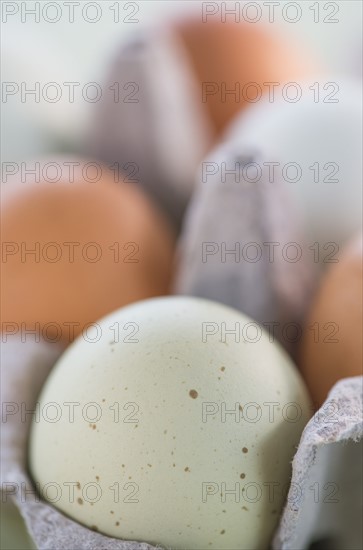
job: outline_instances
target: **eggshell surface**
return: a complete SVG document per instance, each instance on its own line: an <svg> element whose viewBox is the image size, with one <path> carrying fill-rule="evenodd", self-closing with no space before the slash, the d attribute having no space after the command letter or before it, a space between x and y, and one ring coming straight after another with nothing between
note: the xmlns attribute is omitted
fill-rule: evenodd
<svg viewBox="0 0 363 550"><path fill-rule="evenodd" d="M281 95L277 95L273 104L266 98L253 106L241 116L235 119L228 130L227 141L234 141L241 151L254 150L260 154L262 167L275 162L275 168L271 169L271 183L282 180L294 199L299 208L307 243L310 249L311 264L323 268L336 259L339 251L362 226L362 172L361 153L363 145L361 127L362 107L360 83L342 76L335 83L335 76L325 75L324 79L320 77L298 80L297 84L301 99L291 103ZM322 88L325 81L326 92L319 99L313 97L312 89L314 82Z"/></svg>
<svg viewBox="0 0 363 550"><path fill-rule="evenodd" d="M125 181L122 174L119 182L115 181L115 174L99 164L93 170L89 162L78 159L58 160L59 181L50 181L54 174L50 168L48 176L36 182L34 176L23 182L15 176L4 185L2 191L2 219L1 224L3 247L2 281L1 290L3 330L35 331L37 338L68 343L91 323L115 309L136 300L166 294L168 286L172 261L174 237L171 229L162 215L140 189ZM71 177L65 166L71 161L79 165ZM40 173L45 173L46 162L40 164Z"/></svg>
<svg viewBox="0 0 363 550"><path fill-rule="evenodd" d="M326 398L329 391L338 380L363 374L363 278L363 267L362 236L360 235L349 243L342 253L338 263L333 264L323 279L318 293L313 304L309 315L301 350L301 368L313 398L317 406L322 404Z"/></svg>
<svg viewBox="0 0 363 550"><path fill-rule="evenodd" d="M39 398L39 420L33 423L30 441L30 469L44 499L43 488L51 481L62 487L54 506L80 523L113 537L148 542L178 549L267 549L279 516L291 471L290 463L309 415L309 399L303 382L286 354L263 333L258 340L248 334L251 320L231 308L206 300L182 297L168 297L143 301L121 309L101 320L94 344L80 338L69 347L51 373ZM72 419L65 403L74 403ZM221 334L226 329L238 329L235 334ZM73 488L73 499L68 494L69 483Z"/></svg>
<svg viewBox="0 0 363 550"><path fill-rule="evenodd" d="M175 27L184 44L201 91L200 97L205 106L218 135L220 135L238 112L242 111L260 100L263 95L268 94L267 83L276 82L280 85L302 78L313 71L313 64L292 39L284 40L279 33L273 32L267 25L236 22L231 19L227 21L213 20L204 21L190 18Z"/></svg>

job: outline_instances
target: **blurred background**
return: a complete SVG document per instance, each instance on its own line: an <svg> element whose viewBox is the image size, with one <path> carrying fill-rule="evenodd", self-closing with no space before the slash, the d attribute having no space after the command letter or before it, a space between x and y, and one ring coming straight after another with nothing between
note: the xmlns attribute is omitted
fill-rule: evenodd
<svg viewBox="0 0 363 550"><path fill-rule="evenodd" d="M109 9L116 3L102 0L102 15L96 23L85 22L80 15L82 5L75 8L75 23L69 23L69 14L62 2L57 2L61 7L61 18L55 23L48 23L42 16L38 23L32 15L26 15L26 22L21 21L21 5L26 5L29 10L33 9L34 2L4 2L2 7L3 13L2 36L2 78L4 82L81 82L102 82L109 68L110 60L122 43L141 28L169 21L190 14L199 14L202 2L192 0L187 2L169 1L119 2L120 23L114 22L115 10ZM18 161L56 151L82 149L92 105L88 104L77 95L74 103L70 105L64 93L64 98L55 104L29 101L20 104L18 96L10 97L2 106L2 161ZM314 12L310 9L314 2L299 2L303 9L303 15L299 21L292 23L285 21L282 16L282 4L276 8L275 21L270 25L266 6L260 3L264 15L261 22L297 39L305 50L310 53L318 66L325 67L326 72L350 76L360 81L362 66L362 38L361 34L362 4L356 0L345 0L336 2L322 2L327 9L321 12L321 18L339 19L339 23L322 24L314 22ZM97 12L90 7L89 20L97 19ZM126 13L139 22L123 22ZM56 11L49 8L49 20L57 17ZM236 2L224 2L228 8L233 8ZM11 14L13 6L19 7L19 13ZM4 14L6 3L10 5L8 15ZM291 11L290 18L296 15Z"/></svg>
<svg viewBox="0 0 363 550"><path fill-rule="evenodd" d="M2 89L1 118L1 153L2 163L32 162L46 156L75 155L90 155L90 144L96 136L98 128L95 122L95 104L84 100L79 90L89 83L103 84L110 76L111 67L122 45L149 29L171 27L190 15L199 18L207 3L211 10L233 10L236 6L251 5L249 13L253 16L256 4L263 16L256 25L272 30L283 39L287 49L290 42L296 44L310 64L315 67L321 81L349 82L353 95L342 96L342 114L346 105L362 91L362 4L359 0L285 2L245 2L153 1L119 2L115 1L79 2L1 2L2 17L1 60ZM1 524L1 549L24 549L33 546L14 507L2 507ZM355 232L361 218L361 180L352 182L342 180L339 192L354 183L354 191L348 190L349 201L356 205L355 218L344 234L343 243ZM21 93L22 86L28 89L54 82L61 86L63 94L59 101L36 100L29 94L23 99ZM361 132L361 121L358 114L353 132L350 127L347 135L352 136L352 143L338 140L339 147L354 145L354 167L344 173L344 162L349 156L342 157L342 173L356 175L360 171L357 155L361 145L353 138ZM261 121L264 115L257 112L258 130L254 136L254 118L247 119L246 144L252 145L259 140L265 128ZM175 234L159 248L167 250L168 258L164 261L170 269ZM68 90L63 83L77 83L74 101L69 101ZM158 288L144 291L149 295L164 293ZM164 221L160 221L159 236L166 234ZM253 59L254 46L250 50L241 54ZM273 123L266 138L273 143ZM168 215L173 217L173 209L166 198ZM271 4L274 4L274 19L269 21ZM125 303L138 298L137 291L136 296L129 294ZM295 18L297 6L301 11L301 17ZM147 69L151 75L155 67L151 64ZM122 132L131 132L131 127L126 125ZM74 18L70 17L72 3L74 10ZM106 155L100 155L101 160L109 160ZM183 202L178 217L186 206ZM349 217L345 210L341 216ZM132 68L128 80L132 80ZM163 278L161 286L166 289ZM115 302L113 309L121 304ZM151 226L154 219L150 214ZM287 159L293 160L287 152Z"/></svg>

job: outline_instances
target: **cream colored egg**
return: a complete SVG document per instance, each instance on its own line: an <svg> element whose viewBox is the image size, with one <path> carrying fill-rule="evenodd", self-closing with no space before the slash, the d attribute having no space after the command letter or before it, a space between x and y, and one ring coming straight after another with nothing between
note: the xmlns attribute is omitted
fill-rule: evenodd
<svg viewBox="0 0 363 550"><path fill-rule="evenodd" d="M30 441L30 468L41 495L74 520L112 537L148 542L178 549L263 549L268 547L283 505L291 473L290 463L310 412L310 402L301 378L286 354L253 321L231 308L206 300L183 297L166 297L139 302L119 310L97 323L85 339L81 337L64 353L49 377L39 399L39 414L33 423Z"/></svg>

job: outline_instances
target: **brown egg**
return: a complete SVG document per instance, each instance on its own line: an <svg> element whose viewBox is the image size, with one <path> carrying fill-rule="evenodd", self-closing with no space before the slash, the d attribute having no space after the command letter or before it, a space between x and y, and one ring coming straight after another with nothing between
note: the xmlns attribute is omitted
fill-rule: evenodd
<svg viewBox="0 0 363 550"><path fill-rule="evenodd" d="M245 22L236 23L232 21L223 22L213 19L204 22L200 20L186 19L177 29L187 51L201 89L200 97L207 107L210 117L218 135L222 132L237 112L260 100L260 94L269 94L269 88L265 83L279 83L276 93L281 93L283 85L287 82L299 81L313 69L298 49L289 41L281 39L279 35L267 29L264 25Z"/></svg>
<svg viewBox="0 0 363 550"><path fill-rule="evenodd" d="M103 168L99 181L90 183L91 174L82 175L82 165L78 168L73 182L63 175L67 169L62 162L62 179L56 183L43 180L38 183L11 181L4 185L2 201L2 247L3 255L1 292L2 310L2 329L4 333L26 334L27 330L34 330L47 340L59 340L66 343L73 339L72 325L77 336L86 324L95 321L111 311L134 301L167 293L171 269L174 239L171 229L161 214L139 189L127 183L114 181L114 174ZM35 338L29 333L27 338Z"/></svg>
<svg viewBox="0 0 363 550"><path fill-rule="evenodd" d="M363 343L362 300L362 286L363 282L362 261L362 236L358 237L344 251L337 263L329 269L322 282L309 316L301 351L301 368L315 403L318 406L322 404L333 385L339 380L346 377L362 375L362 347Z"/></svg>

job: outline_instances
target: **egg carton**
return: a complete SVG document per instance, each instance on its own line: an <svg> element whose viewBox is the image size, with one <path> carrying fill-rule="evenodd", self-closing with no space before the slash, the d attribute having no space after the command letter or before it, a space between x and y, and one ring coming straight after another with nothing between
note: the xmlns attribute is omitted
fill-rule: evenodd
<svg viewBox="0 0 363 550"><path fill-rule="evenodd" d="M149 195L158 203L169 217L173 225L179 226L187 203L192 193L195 171L210 147L214 137L212 125L200 104L199 89L188 55L180 38L168 25L161 24L136 32L116 51L107 76L106 88L121 80L128 83L123 101L115 102L113 98L104 94L97 106L94 118L94 129L87 145L87 153L110 165L117 163L125 173L138 172L129 179L138 182Z"/></svg>
<svg viewBox="0 0 363 550"><path fill-rule="evenodd" d="M177 294L197 296L217 301L238 309L253 319L267 330L273 326L272 334L291 355L295 355L299 338L286 337L286 328L293 323L300 332L318 280L318 272L309 252L301 227L299 215L289 190L280 178L270 182L262 151L246 149L242 155L238 142L227 139L214 149L200 167L197 173L195 189L185 215L178 244L176 273L173 290ZM284 251L290 246L302 256L296 261L288 261ZM247 176L251 168L254 175L253 180Z"/></svg>
<svg viewBox="0 0 363 550"><path fill-rule="evenodd" d="M360 467L362 456L362 376L339 381L331 391L326 402L307 424L292 464L292 477L285 508L282 514L272 545L273 550L304 550L312 547L327 550L360 549L362 540L361 522L362 484L362 471ZM18 508L37 548L47 550L67 550L71 548L82 550L155 550L159 548L146 543L111 538L91 530L64 516L49 504L35 497L35 491L27 471L27 442L31 419L31 414L22 419L20 414L8 414L6 418L2 417L1 450L3 497L11 499ZM21 404L28 410L34 409L37 397L47 376L62 351L55 345L44 342L22 342L16 335L7 339L2 348L2 403ZM310 546L320 540L321 546Z"/></svg>

